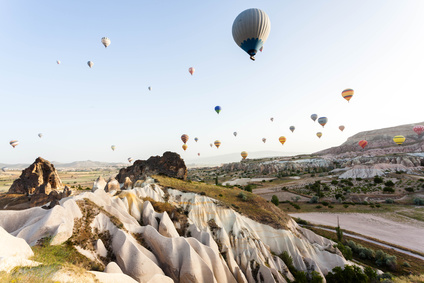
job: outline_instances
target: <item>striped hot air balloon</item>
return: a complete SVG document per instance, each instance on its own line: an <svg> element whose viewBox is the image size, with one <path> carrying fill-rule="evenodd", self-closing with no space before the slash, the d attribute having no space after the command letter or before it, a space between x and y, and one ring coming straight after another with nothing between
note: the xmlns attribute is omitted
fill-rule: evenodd
<svg viewBox="0 0 424 283"><path fill-rule="evenodd" d="M10 145L14 148L19 144L18 140L12 140L11 142L10 140Z"/></svg>
<svg viewBox="0 0 424 283"><path fill-rule="evenodd" d="M55 61L58 63L56 64L61 64L61 61L59 60Z"/></svg>
<svg viewBox="0 0 424 283"><path fill-rule="evenodd" d="M183 144L182 147L185 152L188 147L186 144L185 144Z"/></svg>
<svg viewBox="0 0 424 283"><path fill-rule="evenodd" d="M245 158L246 160L246 158L248 155L249 154L245 151L243 151L242 150L241 155L244 161Z"/></svg>
<svg viewBox="0 0 424 283"><path fill-rule="evenodd" d="M255 8L251 8L244 11L239 14L234 21L232 28L232 32L233 38L237 45L250 55L251 60L255 60L254 57L264 44L266 41L270 32L271 24L268 15L263 11L259 9Z"/></svg>
<svg viewBox="0 0 424 283"><path fill-rule="evenodd" d="M42 138L43 134L41 133L38 134L39 138Z"/></svg>
<svg viewBox="0 0 424 283"><path fill-rule="evenodd" d="M424 126L422 125L417 125L413 127L414 132L419 136L421 136L424 132Z"/></svg>
<svg viewBox="0 0 424 283"><path fill-rule="evenodd" d="M393 140L396 144L401 145L404 143L405 139L406 138L402 135L398 135L394 137Z"/></svg>
<svg viewBox="0 0 424 283"><path fill-rule="evenodd" d="M128 160L129 164L130 163L133 161L133 158L129 157Z"/></svg>
<svg viewBox="0 0 424 283"><path fill-rule="evenodd" d="M288 128L292 131L290 132L294 132L295 128L295 126L290 126L290 128Z"/></svg>
<svg viewBox="0 0 424 283"><path fill-rule="evenodd" d="M218 149L219 147L221 144L222 143L218 140L217 139L214 143L214 144Z"/></svg>
<svg viewBox="0 0 424 283"><path fill-rule="evenodd" d="M280 136L279 139L279 141L283 146L286 141L286 138L284 136Z"/></svg>
<svg viewBox="0 0 424 283"><path fill-rule="evenodd" d="M358 145L363 149L367 146L368 142L366 140L362 140L358 142Z"/></svg>
<svg viewBox="0 0 424 283"><path fill-rule="evenodd" d="M322 132L317 132L316 134L318 138L321 138L322 134Z"/></svg>
<svg viewBox="0 0 424 283"><path fill-rule="evenodd" d="M340 125L339 128L340 131L342 131L346 128L345 127L344 125Z"/></svg>
<svg viewBox="0 0 424 283"><path fill-rule="evenodd" d="M182 140L184 144L186 144L189 138L190 137L186 134L184 134L181 136L181 140Z"/></svg>
<svg viewBox="0 0 424 283"><path fill-rule="evenodd" d="M111 149L114 151L116 147L115 145L111 145Z"/></svg>
<svg viewBox="0 0 424 283"><path fill-rule="evenodd" d="M188 69L190 74L193 75L195 71L196 70L192 67L191 67Z"/></svg>
<svg viewBox="0 0 424 283"><path fill-rule="evenodd" d="M318 123L324 127L328 121L328 118L326 117L321 117L319 118L318 119Z"/></svg>
<svg viewBox="0 0 424 283"><path fill-rule="evenodd" d="M352 97L354 93L354 90L352 89L346 89L344 90L343 90L341 94L343 95L341 96L349 102Z"/></svg>
<svg viewBox="0 0 424 283"><path fill-rule="evenodd" d="M318 115L316 114L312 114L311 117L311 119L315 122L318 117Z"/></svg>

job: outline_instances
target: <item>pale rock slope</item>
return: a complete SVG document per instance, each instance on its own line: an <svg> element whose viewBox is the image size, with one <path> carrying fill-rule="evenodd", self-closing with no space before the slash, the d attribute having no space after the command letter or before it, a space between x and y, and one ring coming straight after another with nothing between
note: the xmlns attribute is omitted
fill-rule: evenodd
<svg viewBox="0 0 424 283"><path fill-rule="evenodd" d="M287 224L288 229L275 229L267 225L258 223L224 206L214 199L193 193L186 193L169 188L165 189L154 183L153 179L148 179L144 183L136 182L138 186L114 196L95 185L97 190L62 199L59 204L49 211L37 207L21 211L0 211L0 224L8 233L0 234L0 243L9 234L25 240L28 244L33 245L40 239L47 236L53 236L52 244L60 244L68 240L73 242L81 253L103 265L109 264L105 271L114 274L108 277L106 273L92 272L100 282L111 282L112 278L121 282L126 282L124 276L128 276L138 282L162 283L175 282L283 282L295 279L278 255L286 251L293 259L296 269L309 272L314 270L324 275L336 266L342 266L348 263L330 241L300 227L291 219ZM151 202L160 203L167 203L175 208L175 212L156 212ZM82 232L91 234L79 243L75 241Z"/></svg>

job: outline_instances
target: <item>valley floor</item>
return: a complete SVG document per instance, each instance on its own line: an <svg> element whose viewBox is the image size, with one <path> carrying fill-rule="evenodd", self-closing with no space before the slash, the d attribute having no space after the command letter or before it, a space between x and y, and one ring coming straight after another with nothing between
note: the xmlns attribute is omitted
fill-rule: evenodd
<svg viewBox="0 0 424 283"><path fill-rule="evenodd" d="M337 226L337 216L339 216L340 226L343 229L351 231L389 243L422 253L424 253L424 222L401 216L390 213L381 213L377 215L366 213L315 213L291 213L290 216L303 219L313 224L323 225L335 227Z"/></svg>

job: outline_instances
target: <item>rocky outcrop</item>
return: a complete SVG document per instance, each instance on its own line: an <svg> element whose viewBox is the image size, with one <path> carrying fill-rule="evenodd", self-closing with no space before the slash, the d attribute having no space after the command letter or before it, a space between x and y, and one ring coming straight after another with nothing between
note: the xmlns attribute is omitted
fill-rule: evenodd
<svg viewBox="0 0 424 283"><path fill-rule="evenodd" d="M102 176L99 176L95 182L94 182L92 190L93 192L97 190L98 189L104 190L106 186L106 182Z"/></svg>
<svg viewBox="0 0 424 283"><path fill-rule="evenodd" d="M120 185L118 181L113 177L110 177L104 189L106 192L119 191L120 191Z"/></svg>
<svg viewBox="0 0 424 283"><path fill-rule="evenodd" d="M57 189L61 189L63 186L61 181L53 164L46 160L40 157L38 157L33 164L32 164L27 168L23 170L21 176L14 181L8 192L14 194L24 194L43 193L48 195L52 190Z"/></svg>
<svg viewBox="0 0 424 283"><path fill-rule="evenodd" d="M158 156L153 156L146 160L139 160L135 161L133 165L126 168L122 168L116 178L119 183L124 183L127 177L134 183L138 180L143 180L147 177L153 175L165 175L171 177L185 180L187 176L187 169L183 159L181 158L179 154L172 152L165 152L162 157Z"/></svg>

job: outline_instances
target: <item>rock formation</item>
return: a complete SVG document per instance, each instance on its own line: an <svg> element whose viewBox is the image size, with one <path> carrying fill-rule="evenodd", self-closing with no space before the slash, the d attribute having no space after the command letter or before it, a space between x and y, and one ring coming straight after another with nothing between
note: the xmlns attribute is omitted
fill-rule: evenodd
<svg viewBox="0 0 424 283"><path fill-rule="evenodd" d="M33 164L32 164L27 168L23 170L21 176L14 181L8 192L8 193L19 194L24 194L43 193L48 195L52 189L61 189L63 186L61 181L53 164L46 160L40 157L38 157Z"/></svg>
<svg viewBox="0 0 424 283"><path fill-rule="evenodd" d="M132 183L134 183L138 180L144 180L146 177L157 174L185 180L187 176L187 169L183 159L181 159L180 155L176 153L172 152L165 152L162 157L158 156L153 156L147 160L139 160L135 161L133 165L126 168L122 168L116 178L119 183L124 183L127 176Z"/></svg>

